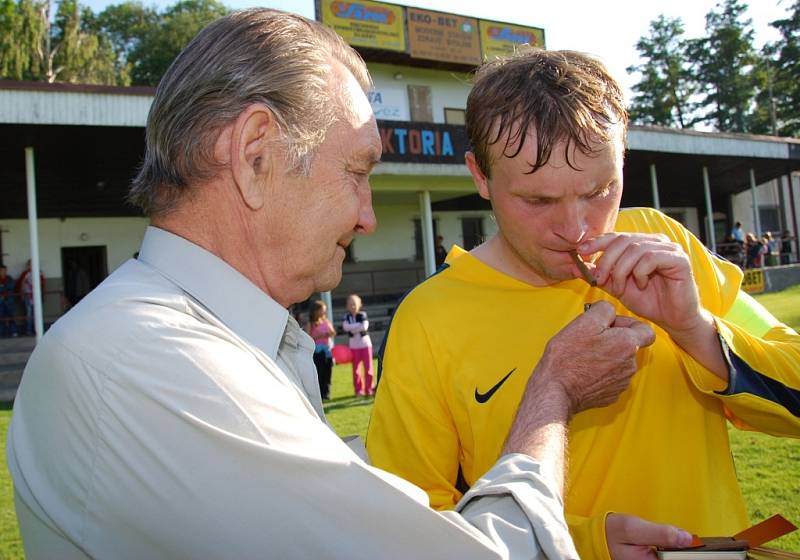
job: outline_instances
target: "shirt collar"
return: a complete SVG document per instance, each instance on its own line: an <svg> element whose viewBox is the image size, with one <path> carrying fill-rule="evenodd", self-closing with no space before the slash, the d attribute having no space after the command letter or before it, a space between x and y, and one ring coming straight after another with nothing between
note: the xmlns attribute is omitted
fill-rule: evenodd
<svg viewBox="0 0 800 560"><path fill-rule="evenodd" d="M287 325L288 311L220 258L186 239L154 226L149 226L145 233L138 259L156 270L181 288L208 309L233 331L274 360Z"/></svg>

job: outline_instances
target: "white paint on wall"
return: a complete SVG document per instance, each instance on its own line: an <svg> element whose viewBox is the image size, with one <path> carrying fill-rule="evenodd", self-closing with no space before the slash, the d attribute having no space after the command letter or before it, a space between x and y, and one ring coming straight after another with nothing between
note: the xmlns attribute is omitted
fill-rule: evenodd
<svg viewBox="0 0 800 560"><path fill-rule="evenodd" d="M367 94L376 119L381 120L389 120L408 121L410 118L408 97L406 91L400 87L393 84L383 86L379 89L377 88Z"/></svg>
<svg viewBox="0 0 800 560"><path fill-rule="evenodd" d="M413 218L419 214L418 206L411 204L374 207L378 224L376 232L369 236L358 236L353 243L352 254L354 260L359 261L402 259L413 260L415 251Z"/></svg>
<svg viewBox="0 0 800 560"><path fill-rule="evenodd" d="M465 109L468 94L471 89L468 76L462 73L384 64L370 63L368 67L377 91L400 91L405 99L406 108L408 108L408 100L407 85L422 85L431 87L433 119L435 123L444 123L444 108Z"/></svg>
<svg viewBox="0 0 800 560"><path fill-rule="evenodd" d="M41 265L42 272L46 278L60 278L62 274L61 247L107 246L107 265L110 273L131 257L138 250L148 222L146 218L129 218L87 218L45 219L39 220L39 238ZM18 277L30 255L30 250L27 220L0 220L0 229L4 230L3 237L3 259L13 277Z"/></svg>
<svg viewBox="0 0 800 560"><path fill-rule="evenodd" d="M756 190L759 207L779 207L780 200L778 192L783 189L784 206L782 219L785 229L794 230L794 221L791 215L791 208L789 192L784 179L780 178L757 186ZM731 203L733 211L731 222L740 221L745 232L755 232L755 223L753 211L753 203L751 191L749 189L731 197ZM795 202L795 208L800 214L800 176L795 175L792 179L792 185ZM800 222L800 216L796 217Z"/></svg>

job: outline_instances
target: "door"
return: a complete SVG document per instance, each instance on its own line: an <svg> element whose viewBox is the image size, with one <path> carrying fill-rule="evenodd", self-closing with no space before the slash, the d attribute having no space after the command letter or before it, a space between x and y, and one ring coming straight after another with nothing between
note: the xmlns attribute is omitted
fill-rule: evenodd
<svg viewBox="0 0 800 560"><path fill-rule="evenodd" d="M62 274L64 293L68 306L73 306L100 283L108 275L107 260L107 246L83 246L79 247L61 247Z"/></svg>

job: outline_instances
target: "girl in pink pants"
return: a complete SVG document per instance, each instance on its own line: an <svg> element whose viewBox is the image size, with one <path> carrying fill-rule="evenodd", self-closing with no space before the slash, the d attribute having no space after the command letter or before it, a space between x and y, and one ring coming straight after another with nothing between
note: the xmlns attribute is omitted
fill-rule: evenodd
<svg viewBox="0 0 800 560"><path fill-rule="evenodd" d="M369 323L366 312L361 311L362 304L361 299L358 295L352 294L347 297L346 307L348 311L345 316L342 325L343 330L349 334L349 346L352 352L353 383L356 396L373 396L372 344L368 332ZM363 364L363 378L359 371L359 364Z"/></svg>

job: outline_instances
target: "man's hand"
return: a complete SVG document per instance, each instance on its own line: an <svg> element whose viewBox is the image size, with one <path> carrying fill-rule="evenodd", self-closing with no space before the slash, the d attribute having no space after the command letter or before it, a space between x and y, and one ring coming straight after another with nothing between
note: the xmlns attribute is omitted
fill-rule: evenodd
<svg viewBox="0 0 800 560"><path fill-rule="evenodd" d="M639 348L652 344L656 336L650 326L631 318L617 315L609 303L601 301L595 304L586 312L574 320L553 337L548 343L542 358L534 371L532 380L550 381L560 385L571 402L570 416L585 409L606 406L616 401L621 392L625 390L637 368L636 355Z"/></svg>
<svg viewBox="0 0 800 560"><path fill-rule="evenodd" d="M559 487L563 488L567 425L573 414L588 408L606 406L614 402L627 387L632 376L637 369L636 354L639 348L652 344L656 336L650 327L634 319L616 316L614 309L608 302L598 302L554 336L549 342L541 359L530 378L504 447L501 454L522 453L537 458L551 474Z"/></svg>
<svg viewBox="0 0 800 560"><path fill-rule="evenodd" d="M607 515L606 522L606 537L611 559L616 560L641 560L658 558L652 547L658 546L672 548L682 548L690 545L693 537L687 532L670 525L656 524L634 516L615 513Z"/></svg>
<svg viewBox="0 0 800 560"><path fill-rule="evenodd" d="M640 316L652 321L668 331L684 332L695 328L701 316L698 292L692 273L689 258L680 246L661 234L607 233L580 245L577 249L582 256L603 252L594 265L594 275L600 288L617 298L630 310Z"/></svg>
<svg viewBox="0 0 800 560"><path fill-rule="evenodd" d="M711 314L700 306L698 291L693 276L689 258L681 246L661 234L607 233L579 245L578 251L583 257L601 252L599 259L594 264L586 263L591 267L598 286L621 301L630 311L655 323L665 330L676 343L714 374L727 382L728 371L717 336L715 323Z"/></svg>

